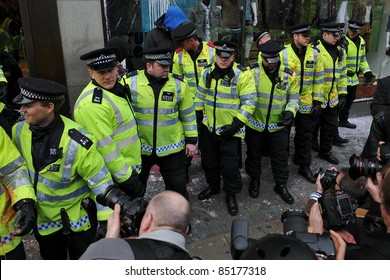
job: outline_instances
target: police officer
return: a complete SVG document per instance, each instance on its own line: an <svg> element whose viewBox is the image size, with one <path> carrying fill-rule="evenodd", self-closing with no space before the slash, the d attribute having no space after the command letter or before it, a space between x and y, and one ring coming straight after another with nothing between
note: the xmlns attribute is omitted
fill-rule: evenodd
<svg viewBox="0 0 390 280"><path fill-rule="evenodd" d="M372 83L375 78L371 71L368 63L366 59L366 51L365 42L363 38L359 35L364 23L358 21L354 21L350 20L348 27L347 36L345 36L345 40L348 42L346 51L347 53L346 61L347 65L347 94L345 107L339 112L339 127L344 127L352 129L356 129L356 125L351 123L348 121L349 113L350 109L355 98L356 94L357 87L359 83L358 74L363 72L366 84Z"/></svg>
<svg viewBox="0 0 390 280"><path fill-rule="evenodd" d="M322 56L324 67L324 79L323 90L324 100L322 104L322 109L317 126L313 129L313 136L312 145L315 146L313 142L317 142L319 126L320 126L320 134L319 157L333 164L338 164L339 160L331 153L332 143L334 138L337 134L338 120L338 112L343 109L346 103L347 87L346 55L344 49L338 45L341 35L341 31L344 27L344 23L325 23L320 26L321 30L321 37L318 41L314 42L315 46L320 50Z"/></svg>
<svg viewBox="0 0 390 280"><path fill-rule="evenodd" d="M310 167L312 159L311 154L311 145L313 121L317 119L321 110L321 106L323 99L322 89L323 83L323 65L320 53L318 49L309 44L311 30L310 24L302 23L292 26L290 30L294 41L281 51L281 61L284 66L294 71L298 77L300 99L299 110L294 120L295 124L295 131L294 144L295 148L294 163L300 166L298 171L308 182L315 183L316 180Z"/></svg>
<svg viewBox="0 0 390 280"><path fill-rule="evenodd" d="M204 67L215 61L215 48L212 42L205 42L198 38L196 31L196 26L192 23L189 23L180 25L172 31L172 36L179 47L176 50L173 57L172 73L183 76L188 85L190 95L194 100L199 82L199 78ZM188 169L191 163L192 157L187 157L186 168L186 177L188 183ZM201 126L201 110L197 114L198 126Z"/></svg>
<svg viewBox="0 0 390 280"><path fill-rule="evenodd" d="M291 125L296 114L299 108L299 97L298 78L295 73L291 69L281 65L280 60L279 53L283 48L280 44L272 40L270 40L259 46L261 52L262 60L262 64L256 63L251 65L250 69L254 75L258 97L255 111L249 120L246 129L245 141L247 146L247 158L245 162L246 173L250 176L251 180L249 187L249 196L257 198L259 195L261 168L261 162L264 151L269 150L272 171L276 185L273 190L287 203L292 204L294 199L287 189L287 182L289 174L288 165L288 155L287 151L289 138L287 127Z"/></svg>
<svg viewBox="0 0 390 280"><path fill-rule="evenodd" d="M139 138L138 131L133 109L131 103L128 86L120 83L118 79L116 49L112 48L101 48L82 55L80 59L87 62L88 70L91 80L88 85L84 88L77 100L74 109L74 116L75 120L96 137L98 151L103 155L106 165L112 176L115 182L125 193L131 197L143 196L145 188L139 180L139 174L141 170L141 142Z"/></svg>
<svg viewBox="0 0 390 280"><path fill-rule="evenodd" d="M226 201L229 214L233 216L238 214L238 206L236 200L236 194L240 192L242 188L242 180L239 168L239 154L241 142L245 132L244 127L254 110L256 99L256 91L254 83L253 75L243 67L234 62L237 45L229 41L218 41L213 43L215 44L217 57L215 62L205 68L199 81L198 90L196 96L196 110L200 110L204 111L203 125L200 139L202 148L201 159L201 163L205 174L206 180L209 186L198 195L198 200L205 200L220 192L220 183L222 174L223 185L223 189L226 194Z"/></svg>
<svg viewBox="0 0 390 280"><path fill-rule="evenodd" d="M169 72L172 61L172 52L170 48L157 48L144 48L145 69L131 72L124 78L124 82L130 86L132 105L134 109L142 145L142 170L140 176L142 183L146 185L150 172L151 167L156 164L160 167L160 171L165 183L166 189L178 192L188 199L188 194L185 181L185 165L186 157L192 157L197 151L196 147L197 137L196 118L194 108L194 102L187 85L181 78Z"/></svg>
<svg viewBox="0 0 390 280"><path fill-rule="evenodd" d="M260 29L260 31L259 32L254 34L254 37L253 41L257 44L256 45L258 49L260 45L272 39L268 29ZM259 52L258 55L258 62L261 63L262 61L261 52Z"/></svg>
<svg viewBox="0 0 390 280"><path fill-rule="evenodd" d="M114 184L102 157L97 150L95 138L78 124L59 114L59 110L65 99L66 87L56 82L37 78L20 78L18 82L22 93L13 99L15 103L21 105L20 109L24 114L24 120L15 124L13 128L13 140L26 162L29 174L37 196L37 225L34 232L40 247L40 252L43 259L78 259L95 237L97 221L106 221L113 210L94 203L96 196L104 193L107 187Z"/></svg>
<svg viewBox="0 0 390 280"><path fill-rule="evenodd" d="M0 125L0 149L2 152L0 159L0 182L1 186L0 203L0 214L2 218L0 225L0 259L26 259L24 248L21 236L29 233L33 228L36 222L35 205L36 197L32 186L30 180L25 160L22 158L20 153L14 145L4 129Z"/></svg>

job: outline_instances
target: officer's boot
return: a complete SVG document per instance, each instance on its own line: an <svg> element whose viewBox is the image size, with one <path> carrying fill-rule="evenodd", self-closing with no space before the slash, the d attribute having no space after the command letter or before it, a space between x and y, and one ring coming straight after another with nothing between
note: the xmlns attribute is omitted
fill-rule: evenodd
<svg viewBox="0 0 390 280"><path fill-rule="evenodd" d="M259 178L251 178L251 181L249 187L249 195L254 198L258 198L259 196L260 180Z"/></svg>
<svg viewBox="0 0 390 280"><path fill-rule="evenodd" d="M286 185L277 184L274 188L274 190L282 199L284 201L289 204L293 204L294 203L294 199L290 193L289 192Z"/></svg>

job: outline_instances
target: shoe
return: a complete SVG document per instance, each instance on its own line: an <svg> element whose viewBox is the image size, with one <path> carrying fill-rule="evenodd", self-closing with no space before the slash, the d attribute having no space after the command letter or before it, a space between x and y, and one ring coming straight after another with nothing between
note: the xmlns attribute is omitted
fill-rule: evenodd
<svg viewBox="0 0 390 280"><path fill-rule="evenodd" d="M259 178L252 178L249 187L249 196L250 196L254 198L258 198L259 196L260 180Z"/></svg>
<svg viewBox="0 0 390 280"><path fill-rule="evenodd" d="M231 194L227 194L226 196L226 200L228 211L231 216L233 216L237 215L238 211L238 206L237 204L235 195Z"/></svg>
<svg viewBox="0 0 390 280"><path fill-rule="evenodd" d="M351 123L347 120L348 121L339 121L339 127L343 127L351 129L356 129L357 126L356 125Z"/></svg>
<svg viewBox="0 0 390 280"><path fill-rule="evenodd" d="M330 152L321 153L321 152L317 155L321 158L329 162L330 163L335 164L339 164L339 160L329 151Z"/></svg>
<svg viewBox="0 0 390 280"><path fill-rule="evenodd" d="M349 139L341 138L338 134L333 140L333 145L334 145L342 147L344 146L342 145L349 142Z"/></svg>
<svg viewBox="0 0 390 280"><path fill-rule="evenodd" d="M307 181L311 183L315 183L316 181L316 179L310 168L310 165L301 165L298 171L298 174L302 175Z"/></svg>
<svg viewBox="0 0 390 280"><path fill-rule="evenodd" d="M317 152L319 152L319 145L318 140L312 140L311 146L313 148L311 149Z"/></svg>
<svg viewBox="0 0 390 280"><path fill-rule="evenodd" d="M294 203L294 199L287 189L287 186L285 185L277 185L274 187L274 191L281 197L283 201L289 204L293 204Z"/></svg>
<svg viewBox="0 0 390 280"><path fill-rule="evenodd" d="M198 199L200 200L204 200L208 199L212 196L219 193L219 191L213 191L210 187L206 189L204 189L200 194L199 192Z"/></svg>

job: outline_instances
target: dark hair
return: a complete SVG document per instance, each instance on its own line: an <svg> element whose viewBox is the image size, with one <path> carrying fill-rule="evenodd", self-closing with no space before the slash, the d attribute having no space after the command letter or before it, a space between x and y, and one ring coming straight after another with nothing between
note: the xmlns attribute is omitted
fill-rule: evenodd
<svg viewBox="0 0 390 280"><path fill-rule="evenodd" d="M64 103L65 99L65 98L60 99L62 100L50 101L40 101L43 107L44 106L48 106L50 102L54 104L54 111L55 113L59 112L60 109Z"/></svg>
<svg viewBox="0 0 390 280"><path fill-rule="evenodd" d="M349 168L348 167L344 167L340 169L340 173L344 174L345 176L341 179L339 183L339 187L357 201L358 205L362 205L366 200L369 194L365 187L367 181L366 177L362 176L354 180L348 175Z"/></svg>

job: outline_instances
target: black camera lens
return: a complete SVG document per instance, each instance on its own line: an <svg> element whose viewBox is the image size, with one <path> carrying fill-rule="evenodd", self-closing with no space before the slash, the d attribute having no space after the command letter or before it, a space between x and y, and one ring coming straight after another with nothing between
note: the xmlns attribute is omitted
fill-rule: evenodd
<svg viewBox="0 0 390 280"><path fill-rule="evenodd" d="M320 180L322 188L325 191L330 189L334 189L336 183L336 179L339 173L338 171L332 170L326 170L325 172L321 173L320 172L321 178Z"/></svg>
<svg viewBox="0 0 390 280"><path fill-rule="evenodd" d="M369 176L374 178L377 172L381 172L383 168L382 162L376 159L371 160L362 158L354 154L350 157L349 162L350 166L349 171L349 176L354 180L355 180L360 177L364 176L367 177Z"/></svg>
<svg viewBox="0 0 390 280"><path fill-rule="evenodd" d="M294 232L307 232L307 222L305 213L301 210L295 209L289 209L291 210L284 211L281 216L281 221L283 224L283 231L286 235L287 234Z"/></svg>

